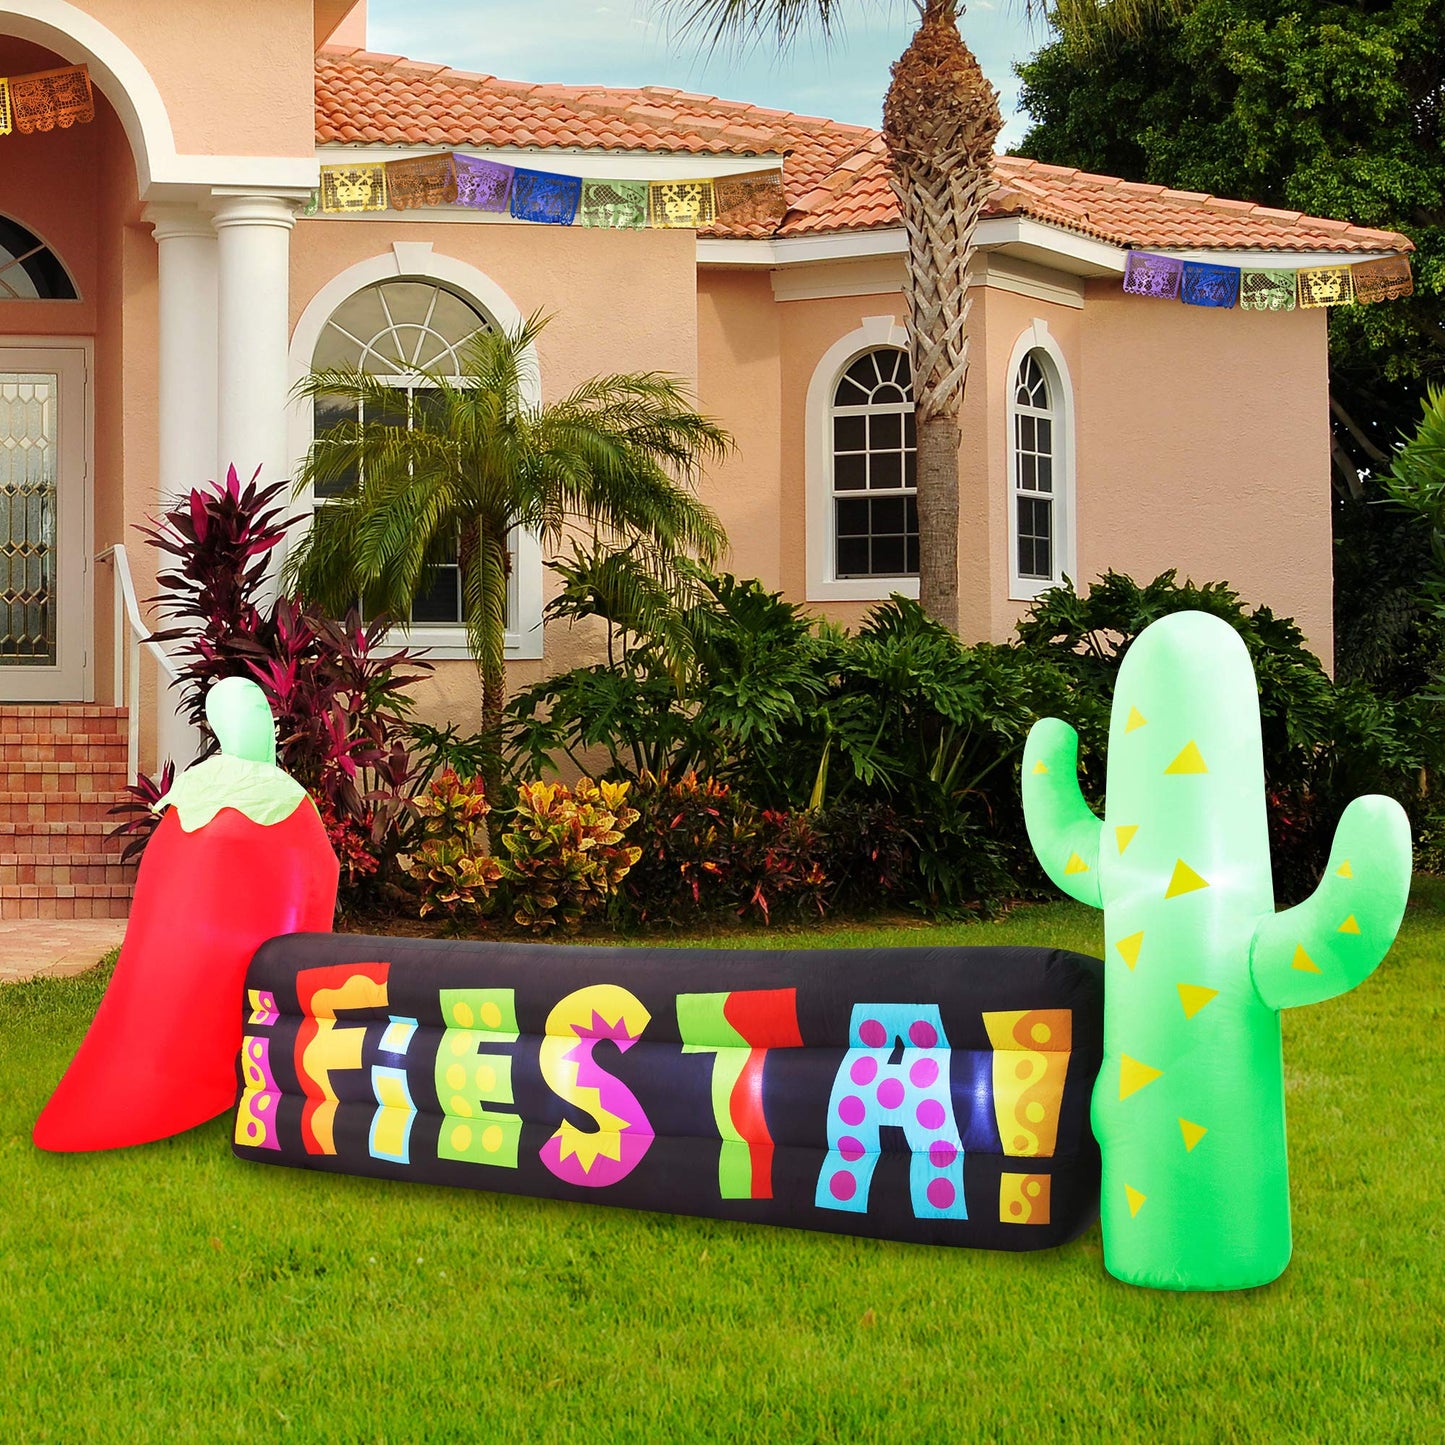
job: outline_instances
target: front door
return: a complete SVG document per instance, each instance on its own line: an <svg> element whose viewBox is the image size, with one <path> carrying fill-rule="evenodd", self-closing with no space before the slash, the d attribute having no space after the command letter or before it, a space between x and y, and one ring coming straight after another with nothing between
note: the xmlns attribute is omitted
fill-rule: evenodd
<svg viewBox="0 0 1445 1445"><path fill-rule="evenodd" d="M61 344L20 345L0 340L0 702L87 700L90 593L87 548L87 370L85 349Z"/></svg>

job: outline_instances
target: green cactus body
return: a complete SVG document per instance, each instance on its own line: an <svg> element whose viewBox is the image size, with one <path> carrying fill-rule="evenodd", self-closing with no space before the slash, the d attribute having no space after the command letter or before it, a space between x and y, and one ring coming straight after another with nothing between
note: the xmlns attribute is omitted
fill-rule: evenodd
<svg viewBox="0 0 1445 1445"><path fill-rule="evenodd" d="M1262 1285L1282 1274L1291 1252L1279 1009L1333 997L1365 979L1388 950L1403 914L1412 866L1408 822L1394 800L1376 796L1354 800L1341 818L1323 881L1308 901L1281 913L1274 912L1256 684L1247 650L1233 627L1206 613L1178 613L1154 623L1134 642L1120 670L1112 714L1103 823L1089 810L1077 786L1077 736L1067 724L1047 718L1033 728L1025 752L1022 782L1029 837L1045 871L1064 892L1105 912L1106 974L1104 1058L1091 1107L1102 1156L1101 1210L1106 1267L1121 1280L1150 1287L1222 1290Z"/></svg>

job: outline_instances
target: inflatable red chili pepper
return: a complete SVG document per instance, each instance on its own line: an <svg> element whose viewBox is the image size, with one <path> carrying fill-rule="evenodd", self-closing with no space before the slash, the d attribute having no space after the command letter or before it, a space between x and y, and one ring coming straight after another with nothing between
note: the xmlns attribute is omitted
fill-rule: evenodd
<svg viewBox="0 0 1445 1445"><path fill-rule="evenodd" d="M232 1108L237 1092L235 1061L241 1043L243 979L253 953L268 938L291 932L331 931L340 869L316 809L302 787L275 766L274 724L261 688L242 678L216 682L207 698L207 716L223 752L185 772L158 806L170 805L143 853L126 933L116 970L85 1040L34 1127L34 1143L50 1151L85 1151L132 1145L170 1137Z"/></svg>

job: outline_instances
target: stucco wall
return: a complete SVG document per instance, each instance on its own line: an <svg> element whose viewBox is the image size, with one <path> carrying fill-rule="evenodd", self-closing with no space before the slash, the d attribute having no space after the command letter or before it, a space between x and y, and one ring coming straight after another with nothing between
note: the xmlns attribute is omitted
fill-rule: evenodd
<svg viewBox="0 0 1445 1445"><path fill-rule="evenodd" d="M781 399L779 367L780 317L767 272L702 270L697 281L699 407L733 435L737 450L720 466L714 466L700 492L721 518L731 542L725 567L740 577L760 577L769 587L781 586L784 555L802 546L801 533L784 527L779 438Z"/></svg>
<svg viewBox="0 0 1445 1445"><path fill-rule="evenodd" d="M1090 579L1110 566L1143 581L1172 566L1198 581L1228 581L1250 602L1295 618L1327 666L1332 658L1332 586L1326 311L1267 313L1197 308L1125 296L1115 281L1088 286L1078 387L1082 575Z"/></svg>
<svg viewBox="0 0 1445 1445"><path fill-rule="evenodd" d="M132 51L154 80L168 112L178 153L238 155L309 156L314 146L313 7L309 0L249 0L233 4L179 4L174 0L76 0L76 6L108 29Z"/></svg>
<svg viewBox="0 0 1445 1445"><path fill-rule="evenodd" d="M679 376L697 391L699 350L694 237L690 232L649 231L625 233L585 229L468 222L310 219L299 222L292 238L291 316L293 325L322 286L347 268L390 251L394 242L431 242L434 253L450 256L482 271L501 288L524 316L540 308L553 317L537 344L544 402L558 399L589 378L606 373L659 370ZM416 691L419 715L431 721L455 720L464 727L476 727L480 716L479 684L472 663L444 661ZM550 673L599 660L599 628L547 628L542 661L509 663L509 685L513 690Z"/></svg>

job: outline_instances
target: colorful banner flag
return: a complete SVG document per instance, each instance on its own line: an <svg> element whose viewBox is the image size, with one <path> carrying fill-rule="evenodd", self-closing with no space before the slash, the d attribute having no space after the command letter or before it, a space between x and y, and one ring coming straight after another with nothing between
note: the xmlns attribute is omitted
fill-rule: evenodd
<svg viewBox="0 0 1445 1445"><path fill-rule="evenodd" d="M1160 299L1175 299L1179 297L1184 267L1181 260L1131 250L1127 255L1123 288L1125 292Z"/></svg>
<svg viewBox="0 0 1445 1445"><path fill-rule="evenodd" d="M94 120L94 100L87 68L79 64L10 78L8 83L9 101L6 107L14 127L23 134L60 128L67 129L78 123L88 123Z"/></svg>
<svg viewBox="0 0 1445 1445"><path fill-rule="evenodd" d="M622 229L642 229L647 225L648 202L648 183L643 181L584 179L578 221L583 227Z"/></svg>
<svg viewBox="0 0 1445 1445"><path fill-rule="evenodd" d="M552 173L517 169L513 181L510 213L514 218L545 224L571 225L575 218L580 201L582 186L581 178Z"/></svg>
<svg viewBox="0 0 1445 1445"><path fill-rule="evenodd" d="M387 196L391 207L398 210L452 204L457 200L458 188L455 164L450 152L433 155L414 157L385 163Z"/></svg>
<svg viewBox="0 0 1445 1445"><path fill-rule="evenodd" d="M321 211L330 214L350 214L385 211L387 207L386 168L381 162L352 165L321 166Z"/></svg>
<svg viewBox="0 0 1445 1445"><path fill-rule="evenodd" d="M670 181L653 181L649 183L649 223L651 227L661 229L698 229L712 223L715 218L715 200L713 182L709 179Z"/></svg>
<svg viewBox="0 0 1445 1445"><path fill-rule="evenodd" d="M1315 308L1349 304L1353 299L1351 268L1347 265L1301 269L1298 273L1299 305L1304 308Z"/></svg>
<svg viewBox="0 0 1445 1445"><path fill-rule="evenodd" d="M514 175L514 168L477 157L453 155L458 188L457 203L465 208L500 214L508 212Z"/></svg>
<svg viewBox="0 0 1445 1445"><path fill-rule="evenodd" d="M1240 288L1240 307L1248 310L1291 311L1295 309L1297 292L1297 273L1293 270L1245 268L1241 271Z"/></svg>
<svg viewBox="0 0 1445 1445"><path fill-rule="evenodd" d="M1227 309L1235 307L1239 292L1240 273L1238 268L1208 263L1185 262L1179 297L1187 305Z"/></svg>
<svg viewBox="0 0 1445 1445"><path fill-rule="evenodd" d="M715 220L737 226L752 225L771 225L781 220L786 211L781 172L775 168L714 178Z"/></svg>
<svg viewBox="0 0 1445 1445"><path fill-rule="evenodd" d="M1359 263L1351 268L1354 299L1357 303L1371 303L1413 295L1413 281L1408 257L1402 255Z"/></svg>

